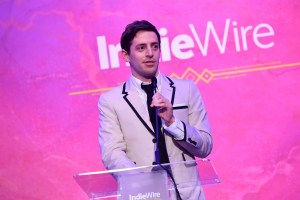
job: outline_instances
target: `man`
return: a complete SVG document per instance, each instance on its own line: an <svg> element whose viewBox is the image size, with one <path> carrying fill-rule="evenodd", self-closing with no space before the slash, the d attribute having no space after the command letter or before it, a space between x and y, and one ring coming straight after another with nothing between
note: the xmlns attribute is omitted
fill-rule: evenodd
<svg viewBox="0 0 300 200"><path fill-rule="evenodd" d="M100 119L99 140L103 162L107 169L116 169L151 165L157 163L168 163L193 160L197 157L203 158L209 155L212 149L212 138L207 114L200 93L195 85L192 81L170 78L160 74L158 68L161 50L160 43L160 36L156 28L149 21L142 20L128 24L121 38L122 55L124 60L130 64L131 72L130 78L123 84L101 95L98 106L100 111ZM195 165L181 165L178 167L171 168L171 172L175 179L175 181L178 185L192 180L199 183L199 180L197 169ZM204 195L200 186L200 188L187 191L180 190L181 198L194 200L199 199L203 199ZM144 85L152 85L155 84L154 89L158 91L150 96L144 90ZM153 123L153 109L158 116L158 120ZM156 137L157 131L161 134L157 142ZM157 155L155 152L158 147L160 151Z"/></svg>

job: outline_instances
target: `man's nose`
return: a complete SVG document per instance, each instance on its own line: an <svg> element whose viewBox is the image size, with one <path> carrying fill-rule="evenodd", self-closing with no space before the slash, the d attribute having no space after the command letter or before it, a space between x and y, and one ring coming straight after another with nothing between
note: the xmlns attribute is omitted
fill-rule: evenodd
<svg viewBox="0 0 300 200"><path fill-rule="evenodd" d="M151 47L147 47L146 56L151 57L153 57L153 51Z"/></svg>

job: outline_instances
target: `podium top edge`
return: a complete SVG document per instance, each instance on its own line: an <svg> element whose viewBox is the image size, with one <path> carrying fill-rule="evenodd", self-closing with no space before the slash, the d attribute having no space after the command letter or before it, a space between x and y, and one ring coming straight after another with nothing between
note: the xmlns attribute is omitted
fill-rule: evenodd
<svg viewBox="0 0 300 200"><path fill-rule="evenodd" d="M189 164L201 162L210 162L210 159L206 158L202 159L196 158L198 159L188 161L184 161L178 162L169 163L153 165L145 166L141 166L129 168L116 169L110 170L99 171L89 172L74 174L73 177L75 178L79 176L92 175L110 174L111 173L124 172L134 170L139 170L149 168L162 166L164 167L172 165L183 164Z"/></svg>

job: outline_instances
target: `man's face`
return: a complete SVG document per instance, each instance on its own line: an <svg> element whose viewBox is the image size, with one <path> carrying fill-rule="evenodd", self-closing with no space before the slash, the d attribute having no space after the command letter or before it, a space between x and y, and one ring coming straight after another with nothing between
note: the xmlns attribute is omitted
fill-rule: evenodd
<svg viewBox="0 0 300 200"><path fill-rule="evenodd" d="M150 81L153 76L157 75L158 71L158 67L160 55L160 48L157 36L155 32L149 31L139 31L134 38L130 47L130 54L124 50L122 50L122 54L125 61L130 63L131 70L133 76L145 82Z"/></svg>

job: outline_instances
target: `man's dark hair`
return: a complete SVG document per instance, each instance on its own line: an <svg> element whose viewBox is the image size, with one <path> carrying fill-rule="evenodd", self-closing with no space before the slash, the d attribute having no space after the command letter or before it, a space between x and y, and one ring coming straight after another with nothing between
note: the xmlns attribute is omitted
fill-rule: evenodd
<svg viewBox="0 0 300 200"><path fill-rule="evenodd" d="M140 20L142 21L135 21L132 23L127 25L124 32L122 33L121 40L121 48L125 50L129 55L130 53L130 47L132 43L132 41L138 31L150 31L154 32L157 36L159 44L159 48L161 42L160 35L157 30L156 27L149 22L145 20Z"/></svg>

